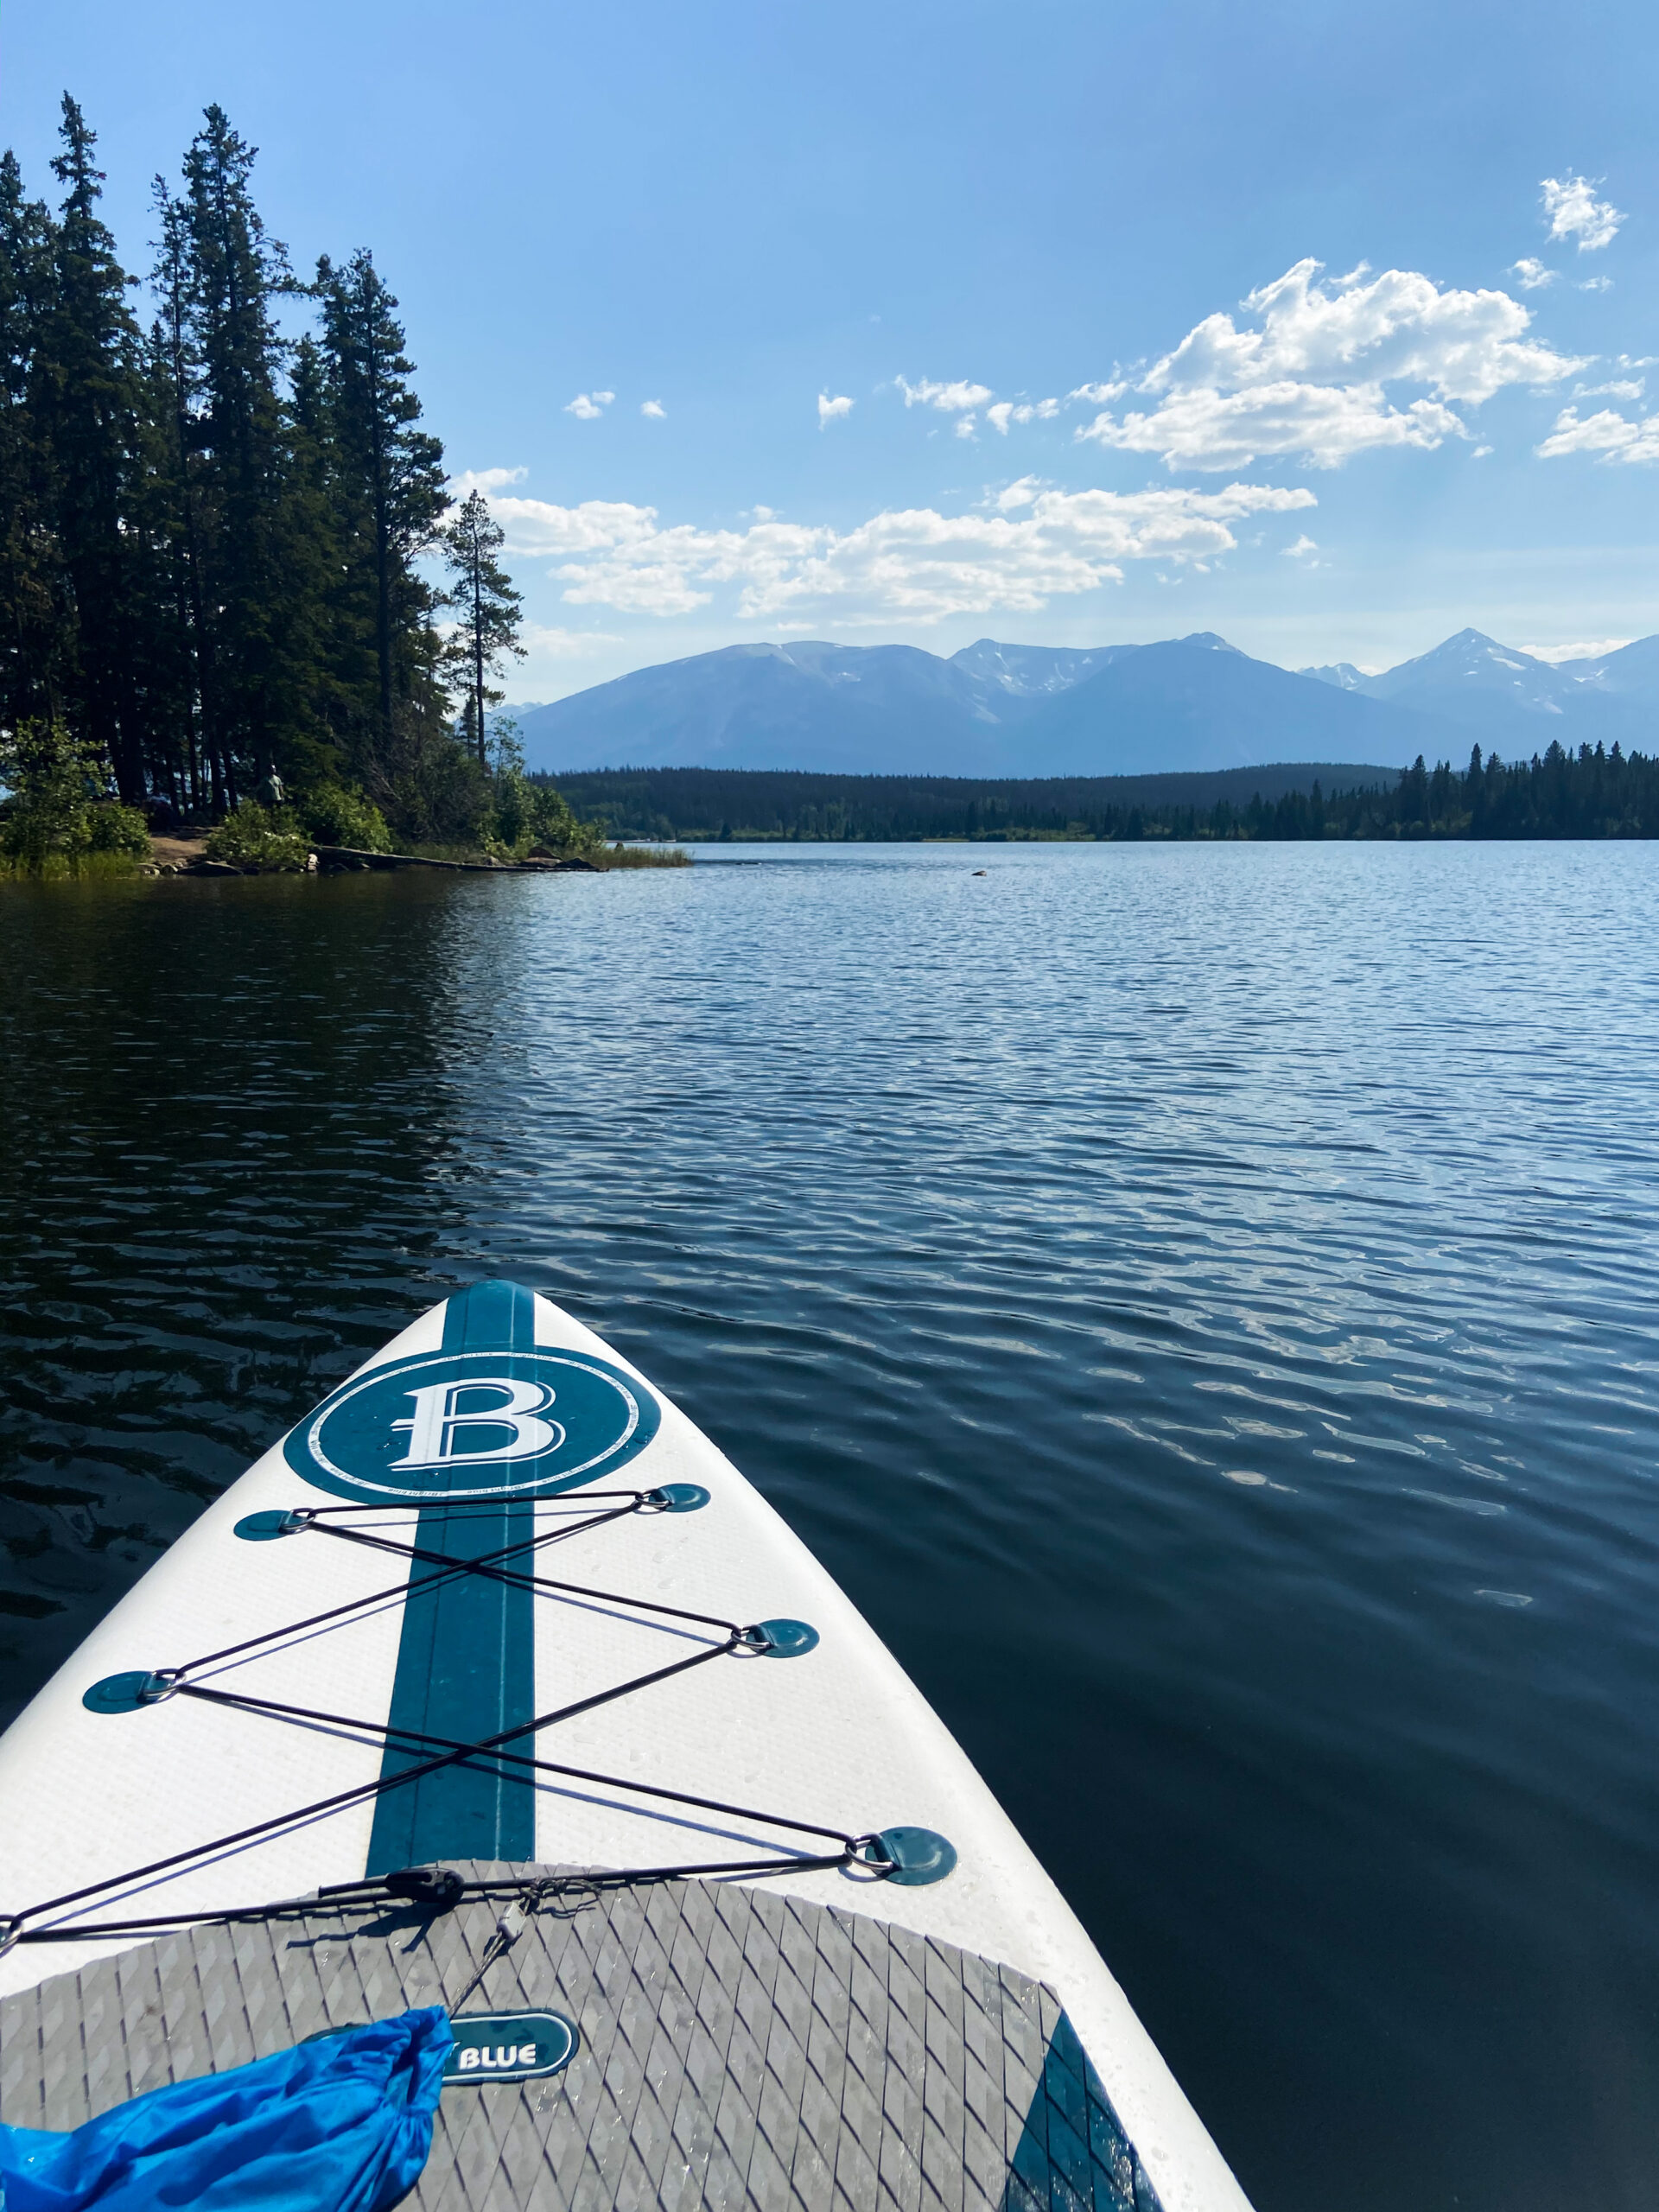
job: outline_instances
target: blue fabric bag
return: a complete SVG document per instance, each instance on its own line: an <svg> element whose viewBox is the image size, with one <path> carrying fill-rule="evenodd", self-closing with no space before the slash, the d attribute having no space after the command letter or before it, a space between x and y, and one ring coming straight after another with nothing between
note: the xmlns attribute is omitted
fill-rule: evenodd
<svg viewBox="0 0 1659 2212"><path fill-rule="evenodd" d="M385 2212L412 2188L428 2159L445 2060L454 2041L445 2011L435 2006L314 2040L231 2071L163 2087L129 2101L67 2133L0 2126L0 2212L163 2212L186 2206L221 2212Z"/></svg>

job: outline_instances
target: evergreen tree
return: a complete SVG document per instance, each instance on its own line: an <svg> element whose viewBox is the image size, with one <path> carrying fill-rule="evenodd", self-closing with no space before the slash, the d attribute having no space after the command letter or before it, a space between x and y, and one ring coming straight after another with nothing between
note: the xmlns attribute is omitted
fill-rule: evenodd
<svg viewBox="0 0 1659 2212"><path fill-rule="evenodd" d="M429 626L433 597L415 564L434 541L446 505L441 443L419 428L420 412L394 297L380 279L369 252L360 249L340 270L326 257L319 263L315 289L322 305L322 340L330 390L335 483L349 600L372 647L378 748L385 758L393 745L399 708L430 711L437 641Z"/></svg>
<svg viewBox="0 0 1659 2212"><path fill-rule="evenodd" d="M52 292L53 225L45 204L25 199L19 165L10 150L0 160L0 727L14 729L31 719L51 722L62 712L64 687L60 662L72 616L51 522L48 462L38 408L42 326Z"/></svg>
<svg viewBox="0 0 1659 2212"><path fill-rule="evenodd" d="M275 540L283 493L282 345L274 322L273 299L293 286L283 247L269 238L252 200L249 181L255 154L215 104L186 155L179 243L185 314L180 361L202 588L202 627L211 637L212 683L204 688L203 709L221 797L235 802L238 761L259 775L276 766L283 739L272 618L279 594Z"/></svg>
<svg viewBox="0 0 1659 2212"><path fill-rule="evenodd" d="M227 779L216 687L215 626L208 622L204 579L205 559L194 417L198 401L200 363L194 346L190 297L192 260L188 208L158 175L152 186L160 232L150 286L160 305L149 342L149 367L155 499L160 512L161 557L166 571L168 630L175 651L178 723L173 734L184 789L174 791L193 811L223 810Z"/></svg>
<svg viewBox="0 0 1659 2212"><path fill-rule="evenodd" d="M463 729L481 766L486 765L486 708L501 701L502 690L491 686L488 678L503 655L524 658L518 637L522 598L496 559L504 543L504 532L493 518L482 493L474 488L448 522L442 534L445 563L454 580L443 602L458 614L457 630L445 650L445 658L467 693Z"/></svg>
<svg viewBox="0 0 1659 2212"><path fill-rule="evenodd" d="M140 468L138 332L124 296L129 283L116 257L113 238L97 212L103 175L92 164L95 140L75 102L65 94L60 131L63 149L52 164L67 193L52 240L53 297L42 321L36 406L41 434L48 444L53 524L73 609L73 646L65 651L68 713L78 734L99 748L111 762L123 799L134 804L144 797L143 760L132 681L135 542L127 525Z"/></svg>
<svg viewBox="0 0 1659 2212"><path fill-rule="evenodd" d="M284 411L284 477L277 522L276 550L279 583L273 627L279 690L279 718L287 735L281 766L303 785L339 783L347 771L348 740L362 702L353 698L353 676L362 678L361 659L353 664L346 575L346 542L336 486L326 370L320 347L308 334L296 344Z"/></svg>

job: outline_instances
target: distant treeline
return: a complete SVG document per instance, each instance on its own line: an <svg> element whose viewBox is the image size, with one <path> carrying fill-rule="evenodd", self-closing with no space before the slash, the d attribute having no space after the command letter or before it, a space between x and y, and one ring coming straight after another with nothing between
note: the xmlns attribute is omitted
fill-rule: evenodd
<svg viewBox="0 0 1659 2212"><path fill-rule="evenodd" d="M365 250L298 276L263 225L250 189L254 153L215 106L186 152L177 188L156 181L145 320L102 215L92 131L65 96L55 207L29 196L13 155L0 159L0 735L20 747L13 774L38 755L111 780L130 807L160 794L184 815L220 817L276 772L293 791L351 785L368 793L406 836L472 832L491 798L480 752L457 740L448 671L439 595L422 564L440 544L448 500L440 442L423 428L395 301ZM309 328L293 337L282 327L304 301Z"/></svg>
<svg viewBox="0 0 1659 2212"><path fill-rule="evenodd" d="M611 836L690 840L913 841L930 839L1224 839L1646 837L1659 835L1659 760L1585 745L1573 755L1553 741L1543 755L1512 765L1475 747L1465 771L1419 760L1405 772L1287 765L1200 774L1120 778L995 780L685 768L623 769L561 774L558 786L579 817L601 823Z"/></svg>

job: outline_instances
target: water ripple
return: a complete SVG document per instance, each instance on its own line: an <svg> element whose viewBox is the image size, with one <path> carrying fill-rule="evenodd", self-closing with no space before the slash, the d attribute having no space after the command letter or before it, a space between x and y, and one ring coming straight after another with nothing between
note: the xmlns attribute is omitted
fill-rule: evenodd
<svg viewBox="0 0 1659 2212"><path fill-rule="evenodd" d="M0 897L0 1711L13 1711L146 1564L259 1448L422 1306L457 1283L504 1272L549 1291L640 1361L774 1497L918 1676L1072 1897L1264 2212L1648 2204L1659 2104L1659 1622L1655 1494L1659 912L1648 847L856 849L741 851L658 877L57 886Z"/></svg>

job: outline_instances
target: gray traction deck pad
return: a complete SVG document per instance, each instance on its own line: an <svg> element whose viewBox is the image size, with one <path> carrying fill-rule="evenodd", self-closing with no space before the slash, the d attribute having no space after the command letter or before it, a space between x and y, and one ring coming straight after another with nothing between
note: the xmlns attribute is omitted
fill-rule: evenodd
<svg viewBox="0 0 1659 2212"><path fill-rule="evenodd" d="M555 2008L579 2024L580 2047L563 2074L543 2081L445 2088L429 2164L408 2203L434 2212L680 2212L703 2206L779 2212L1156 2212L1157 2199L1052 1990L1013 1970L858 1914L730 1885L671 1880L545 1904L459 2011ZM63 2130L162 2083L234 2068L317 2033L458 1998L480 1966L502 1902L470 1898L448 1914L308 1917L181 1930L0 2001L0 2121ZM458 1871L493 1878L569 1872L478 1863Z"/></svg>

